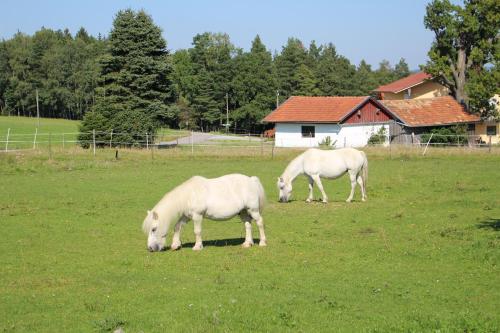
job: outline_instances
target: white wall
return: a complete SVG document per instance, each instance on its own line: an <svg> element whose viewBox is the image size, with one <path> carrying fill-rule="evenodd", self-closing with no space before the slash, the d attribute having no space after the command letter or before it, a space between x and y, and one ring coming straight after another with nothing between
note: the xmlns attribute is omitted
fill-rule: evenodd
<svg viewBox="0 0 500 333"><path fill-rule="evenodd" d="M277 123L275 126L275 147L316 147L329 135L333 143L336 139L335 147L339 148L344 147L361 147L366 145L369 138L372 134L377 132L383 125L386 129L387 137L389 134L389 124L351 125L345 125L341 126L337 124L309 124L287 123ZM301 132L301 126L315 126L315 138L303 138Z"/></svg>
<svg viewBox="0 0 500 333"><path fill-rule="evenodd" d="M275 128L276 129L275 136L275 147L317 147L327 136L331 137L332 141L335 140L340 130L340 126L336 124L308 124L286 123L276 123ZM301 126L315 126L315 138L302 138Z"/></svg>
<svg viewBox="0 0 500 333"><path fill-rule="evenodd" d="M336 146L337 148L344 147L361 147L366 146L371 135L376 133L381 129L379 128L385 127L386 138L386 142L388 145L389 137L389 124L364 124L362 125L343 125L340 132L338 137Z"/></svg>

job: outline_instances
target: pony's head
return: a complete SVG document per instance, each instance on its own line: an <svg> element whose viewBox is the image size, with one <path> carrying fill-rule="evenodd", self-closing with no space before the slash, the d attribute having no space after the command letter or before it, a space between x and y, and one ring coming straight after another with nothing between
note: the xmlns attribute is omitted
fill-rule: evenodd
<svg viewBox="0 0 500 333"><path fill-rule="evenodd" d="M147 211L147 215L143 223L143 231L148 235L147 246L148 250L152 252L157 251L165 251L166 232L165 228L161 224L157 212L153 211Z"/></svg>
<svg viewBox="0 0 500 333"><path fill-rule="evenodd" d="M278 177L277 188L278 186L279 194L279 201L282 202L288 202L290 198L292 191L292 186L291 182L285 182L284 178L282 177Z"/></svg>

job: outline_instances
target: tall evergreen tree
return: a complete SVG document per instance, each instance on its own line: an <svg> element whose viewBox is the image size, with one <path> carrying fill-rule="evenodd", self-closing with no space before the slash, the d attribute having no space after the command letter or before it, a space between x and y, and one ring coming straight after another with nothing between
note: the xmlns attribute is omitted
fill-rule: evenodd
<svg viewBox="0 0 500 333"><path fill-rule="evenodd" d="M410 73L409 67L404 58L401 58L399 62L395 65L394 69L394 73L395 79L400 79L408 76Z"/></svg>
<svg viewBox="0 0 500 333"><path fill-rule="evenodd" d="M353 79L355 75L356 69L345 57L338 55L334 46L331 43L323 47L319 60L316 74L318 81L318 86L322 94L328 96L343 96L352 95L355 89L353 83Z"/></svg>
<svg viewBox="0 0 500 333"><path fill-rule="evenodd" d="M307 51L300 40L295 38L289 38L286 45L283 48L281 54L276 57L275 62L277 73L278 83L281 99L285 99L296 93L299 86L299 77L297 73L300 66L306 63Z"/></svg>
<svg viewBox="0 0 500 333"><path fill-rule="evenodd" d="M90 120L98 118L95 114L101 115L105 120L100 128L92 128L99 131L108 131L112 129L117 133L128 133L116 135L117 141L128 142L136 142L143 138L145 133L154 133L160 124L158 119L168 111L168 107L175 99L170 76L172 72L169 53L166 48L166 43L161 34L161 29L154 24L150 16L143 11L125 10L118 12L113 23L113 28L110 34L108 54L101 59L101 72L102 80L98 89L96 100L92 113L85 117L82 124L82 131L89 131ZM88 135L82 134L82 140L88 139Z"/></svg>
<svg viewBox="0 0 500 333"><path fill-rule="evenodd" d="M273 109L275 104L276 83L275 74L271 53L268 51L258 35L253 40L250 52L246 53L240 53L234 60L234 65L236 69L235 75L231 83L231 106L235 108L231 113L231 118L239 127L248 130L254 130L259 123L261 119Z"/></svg>

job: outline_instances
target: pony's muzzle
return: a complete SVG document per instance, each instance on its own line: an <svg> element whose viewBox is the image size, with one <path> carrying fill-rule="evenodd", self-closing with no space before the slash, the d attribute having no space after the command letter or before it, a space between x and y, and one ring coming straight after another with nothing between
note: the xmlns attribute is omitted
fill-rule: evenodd
<svg viewBox="0 0 500 333"><path fill-rule="evenodd" d="M163 247L157 244L153 244L155 245L148 246L148 251L153 252L165 251L166 249L167 248L163 246Z"/></svg>

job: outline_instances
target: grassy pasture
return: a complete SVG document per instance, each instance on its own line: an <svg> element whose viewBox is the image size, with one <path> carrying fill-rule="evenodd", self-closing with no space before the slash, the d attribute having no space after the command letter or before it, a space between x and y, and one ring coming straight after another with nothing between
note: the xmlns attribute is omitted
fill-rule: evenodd
<svg viewBox="0 0 500 333"><path fill-rule="evenodd" d="M307 194L306 180L300 177L294 184L294 201L288 204L276 203L275 180L294 154L281 152L274 158L228 154L221 156L199 155L192 158L181 149L151 153L145 151L123 150L117 162L111 150L98 150L96 158L79 150L57 151L50 161L45 151L0 154L0 332L111 331L121 325L126 332L234 332L238 331L431 332L497 332L500 328L500 201L499 154L448 154L433 150L426 158L416 154L393 152L392 157L378 151L369 152L370 170L367 203L359 203L359 191L351 204L344 203L349 191L348 178L323 182L331 201L327 204L302 202ZM231 172L238 172L260 176L268 195L268 204L264 212L268 242L268 248L240 249L245 233L238 219L225 222L205 221L203 233L206 248L201 252L190 251L194 240L191 222L183 232L184 247L178 252L149 253L140 227L146 211L167 191L194 174L212 177Z"/></svg>

